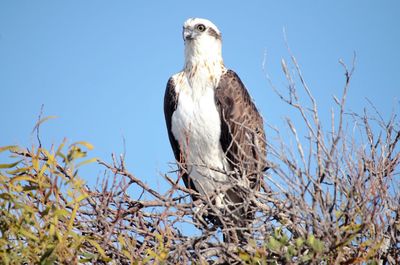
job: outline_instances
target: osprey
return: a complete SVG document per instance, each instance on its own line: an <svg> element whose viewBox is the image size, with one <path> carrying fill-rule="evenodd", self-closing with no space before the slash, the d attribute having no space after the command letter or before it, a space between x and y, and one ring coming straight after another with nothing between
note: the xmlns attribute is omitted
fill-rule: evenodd
<svg viewBox="0 0 400 265"><path fill-rule="evenodd" d="M170 142L176 159L180 166L180 171L186 187L194 190L201 194L213 199L216 206L221 209L228 205L235 205L236 210L244 200L238 192L233 189L234 185L243 185L251 189L259 189L260 181L266 163L265 138L263 126L263 120L244 85L236 73L224 66L221 49L222 45L221 31L209 20L197 18L190 18L183 24L183 36L185 48L185 60L183 70L169 78L167 85L164 100L164 112ZM239 215L245 214L242 209Z"/></svg>

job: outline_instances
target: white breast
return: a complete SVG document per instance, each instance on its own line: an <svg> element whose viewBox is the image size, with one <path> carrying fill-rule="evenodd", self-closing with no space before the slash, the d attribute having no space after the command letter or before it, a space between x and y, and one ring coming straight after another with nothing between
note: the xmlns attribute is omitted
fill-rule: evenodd
<svg viewBox="0 0 400 265"><path fill-rule="evenodd" d="M216 107L214 95L214 90L212 84L196 82L197 86L190 86L184 74L181 73L175 76L176 92L178 96L178 102L177 107L172 116L172 132L179 144L184 157L187 168L197 190L203 194L212 192L227 181L227 175L222 173L228 170L228 164L220 143L221 125L220 116Z"/></svg>

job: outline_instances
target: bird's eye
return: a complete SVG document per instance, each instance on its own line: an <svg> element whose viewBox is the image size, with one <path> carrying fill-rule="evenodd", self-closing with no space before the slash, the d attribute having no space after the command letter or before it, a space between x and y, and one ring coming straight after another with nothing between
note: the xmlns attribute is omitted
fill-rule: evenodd
<svg viewBox="0 0 400 265"><path fill-rule="evenodd" d="M206 28L205 25L201 24L198 24L196 27L197 30L201 32L204 32Z"/></svg>

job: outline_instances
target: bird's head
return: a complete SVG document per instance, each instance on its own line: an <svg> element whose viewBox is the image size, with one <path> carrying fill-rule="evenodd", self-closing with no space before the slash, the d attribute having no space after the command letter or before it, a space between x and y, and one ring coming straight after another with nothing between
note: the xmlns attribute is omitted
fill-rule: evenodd
<svg viewBox="0 0 400 265"><path fill-rule="evenodd" d="M186 64L190 61L193 65L202 61L220 61L222 64L222 57L221 52L222 40L221 33L217 27L210 21L206 19L198 18L190 18L184 22L183 29L183 37L185 45L185 50Z"/></svg>
<svg viewBox="0 0 400 265"><path fill-rule="evenodd" d="M183 29L183 38L185 42L185 45L196 43L204 43L212 41L221 42L221 34L218 28L210 21L206 19L198 18L190 18L184 22Z"/></svg>

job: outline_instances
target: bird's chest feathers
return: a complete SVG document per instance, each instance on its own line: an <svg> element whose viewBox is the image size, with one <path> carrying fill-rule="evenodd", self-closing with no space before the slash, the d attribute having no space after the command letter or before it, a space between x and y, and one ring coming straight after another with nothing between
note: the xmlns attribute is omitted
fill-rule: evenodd
<svg viewBox="0 0 400 265"><path fill-rule="evenodd" d="M178 101L177 108L172 117L172 130L174 135L184 150L183 151L189 160L196 160L199 158L207 160L208 156L213 156L220 151L220 143L221 125L220 116L215 103L214 88L206 82L200 82L196 81L191 83L196 85L190 86L188 82L181 83L181 87L177 87L178 91ZM198 161L190 161L193 162L200 162Z"/></svg>
<svg viewBox="0 0 400 265"><path fill-rule="evenodd" d="M218 186L227 181L227 175L222 172L230 169L224 152L220 143L221 129L221 123L220 116L215 101L215 93L214 88L216 85L213 79L193 76L189 78L182 71L174 80L176 85L175 90L178 98L177 107L172 116L172 132L180 147L180 151L183 156L186 169L198 191L203 194L215 190Z"/></svg>

